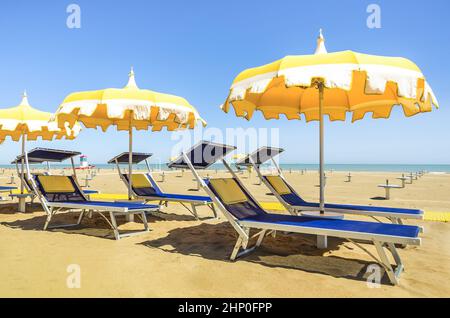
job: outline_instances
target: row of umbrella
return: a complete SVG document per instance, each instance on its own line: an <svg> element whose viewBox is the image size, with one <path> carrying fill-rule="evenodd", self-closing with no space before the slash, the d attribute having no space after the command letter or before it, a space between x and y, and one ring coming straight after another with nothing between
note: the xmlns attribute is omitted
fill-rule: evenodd
<svg viewBox="0 0 450 318"><path fill-rule="evenodd" d="M327 53L324 37L320 31L315 53L310 55L287 56L269 64L245 70L234 79L228 96L221 108L226 112L233 108L236 116L250 120L255 111L260 111L266 119L279 119L282 114L289 120L300 119L303 115L307 121L319 121L320 167L320 213L324 215L324 115L328 115L330 121L345 120L347 113L352 113L352 121L360 120L368 113L372 113L372 118L389 118L393 106L400 104L406 117L431 110L433 106L439 107L432 90L419 68L412 62L405 58L377 56L348 51ZM54 115L34 110L28 103L25 94L20 106L0 111L0 143L7 135L17 142L21 137L23 141L22 152L25 153L25 141L41 137L47 140L64 137L70 139L75 138L80 129L79 122L87 128L101 128L104 132L111 125L129 132L129 198L131 198L132 150L133 129L159 131L165 127L169 131L194 128L198 121L206 124L197 111L188 101L180 97L137 88L133 70L130 71L128 84L122 89L111 88L100 90L73 93L66 97Z"/></svg>
<svg viewBox="0 0 450 318"><path fill-rule="evenodd" d="M205 121L201 118L197 111L186 99L173 95L160 93L139 88L136 83L133 68L130 73L127 85L123 89L111 88L100 90L73 93L67 96L54 114L40 111L30 106L27 95L23 95L22 102L16 107L0 110L0 142L9 137L14 141L22 140L22 158L26 156L25 144L27 140L35 140L39 137L45 140L49 140L65 138L70 140L76 138L81 129L80 122L87 128L100 128L105 132L111 125L116 126L118 130L126 130L129 134L129 181L128 197L132 198L131 188L132 184L132 161L133 129L159 131L165 127L168 131L183 129L192 129L198 121L206 125ZM24 163L22 159L21 166L21 193L24 193Z"/></svg>

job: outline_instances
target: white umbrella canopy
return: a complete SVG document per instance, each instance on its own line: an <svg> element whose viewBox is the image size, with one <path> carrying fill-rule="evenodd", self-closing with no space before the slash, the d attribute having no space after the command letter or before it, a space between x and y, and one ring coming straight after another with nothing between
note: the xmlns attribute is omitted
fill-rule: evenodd
<svg viewBox="0 0 450 318"><path fill-rule="evenodd" d="M0 109L0 143L4 141L7 137L16 142L22 140L22 158L26 155L26 144L27 140L36 140L39 138L50 141L54 139L60 139L64 138L71 140L77 137L81 129L80 125L76 123L70 128L66 125L59 127L55 122L51 122L53 114L48 112L42 111L32 107L29 103L27 93L24 91L20 104L11 108ZM22 195L24 192L24 182L23 178L24 172L24 160L21 160L21 185L20 189Z"/></svg>
<svg viewBox="0 0 450 318"><path fill-rule="evenodd" d="M67 96L59 107L55 114L59 127L72 126L77 122L81 122L87 128L101 128L104 132L111 126L115 126L119 130L125 130L129 132L129 166L128 177L129 182L128 195L130 200L132 196L132 157L133 129L159 131L165 128L170 131L194 128L198 121L206 125L205 121L201 118L197 110L185 98L169 94L165 94L145 89L141 89L137 86L133 69L131 69L127 85L123 88L110 88L99 90L76 92Z"/></svg>
<svg viewBox="0 0 450 318"><path fill-rule="evenodd" d="M255 111L260 111L266 119L280 119L280 115L284 115L289 120L305 118L306 121L320 121L319 141L320 147L320 211L324 213L324 149L323 145L324 133L324 114L332 121L346 119L347 113L351 113L353 122L364 118L367 113L371 113L373 118L389 118L393 107L397 105L401 106L406 117L431 111L434 106L438 107L437 99L418 66L408 59L397 57L376 56L350 51L328 53L325 47L325 41L321 31L315 53L310 55L291 55L265 65L245 70L234 79L228 97L221 107L224 112L234 109L236 116L251 119Z"/></svg>

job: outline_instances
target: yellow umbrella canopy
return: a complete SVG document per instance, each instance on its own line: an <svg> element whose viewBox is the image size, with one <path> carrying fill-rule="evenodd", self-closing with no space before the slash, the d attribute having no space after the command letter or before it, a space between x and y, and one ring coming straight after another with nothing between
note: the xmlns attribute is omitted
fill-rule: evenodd
<svg viewBox="0 0 450 318"><path fill-rule="evenodd" d="M75 125L73 129L69 129L66 124L61 130L56 123L50 121L53 115L51 113L38 110L30 106L26 92L24 92L21 103L17 106L0 110L0 140L4 140L8 136L14 141L19 141L22 136L25 135L27 140L35 140L39 138L46 140L60 139L64 137L67 139L74 139L77 135L80 129L80 125Z"/></svg>
<svg viewBox="0 0 450 318"><path fill-rule="evenodd" d="M377 56L348 51L327 53L322 32L320 32L315 53L311 55L288 56L266 65L245 70L234 79L228 96L221 108L226 112L233 108L236 115L250 120L255 111L261 111L265 119L279 119L282 114L288 119L301 119L302 114L307 121L320 120L320 211L324 212L324 182L323 163L324 159L323 142L323 115L328 115L330 120L345 120L348 112L352 113L352 121L360 120L368 113L372 113L373 118L389 118L394 105L400 105L407 117L420 113L431 111L433 105L438 107L437 99L419 68L411 61L406 58Z"/></svg>
<svg viewBox="0 0 450 318"><path fill-rule="evenodd" d="M136 83L133 69L130 70L128 84L123 88L109 88L101 90L78 92L68 95L55 113L59 127L63 127L68 124L70 128L78 121L88 128L101 128L104 132L112 125L116 126L118 130L129 130L129 196L131 200L132 148L132 129L159 131L165 127L168 131L184 129L193 129L198 121L206 124L197 111L186 99L175 95L165 94L139 88Z"/></svg>
<svg viewBox="0 0 450 318"><path fill-rule="evenodd" d="M152 131L159 131L165 127L170 131L186 128L193 128L198 120L206 124L197 111L186 99L173 95L160 93L149 90L137 88L133 68L129 75L129 82L123 89L112 88L90 91L76 92L67 96L56 112L58 123L61 128L67 122L71 126L77 121L81 122L88 128L94 128L101 127L104 132L109 126L114 125L120 130L129 130L130 126L139 130L147 130L151 127Z"/></svg>
<svg viewBox="0 0 450 318"><path fill-rule="evenodd" d="M282 113L289 119L300 119L303 113L306 121L319 120L319 92L316 88L317 79L321 80L325 88L323 99L323 114L329 115L330 120L345 120L347 112L352 112L352 121L361 120L367 112L371 112L373 118L389 118L393 105L402 105L405 116L411 116L421 112L430 112L433 104L438 107L437 100L419 68L412 62L406 58L377 56L348 51L327 53L322 34L319 35L316 53L311 55L287 56L270 64L245 70L234 79L227 99L222 108L227 113L232 105L237 116L250 119L256 110L261 111L266 119L278 119Z"/></svg>
<svg viewBox="0 0 450 318"><path fill-rule="evenodd" d="M40 137L44 140L53 140L53 138L60 139L64 137L67 139L75 139L81 128L78 124L74 124L70 130L66 125L61 128L54 122L49 122L53 115L53 114L35 109L29 104L26 92L24 92L21 103L17 106L0 110L0 143L5 140L8 136L14 141L18 141L22 138L22 158L23 158L26 152L25 147L26 140L36 140ZM21 176L21 192L23 195L24 189L24 181L22 177L24 172L24 163L22 159L21 164L22 175Z"/></svg>

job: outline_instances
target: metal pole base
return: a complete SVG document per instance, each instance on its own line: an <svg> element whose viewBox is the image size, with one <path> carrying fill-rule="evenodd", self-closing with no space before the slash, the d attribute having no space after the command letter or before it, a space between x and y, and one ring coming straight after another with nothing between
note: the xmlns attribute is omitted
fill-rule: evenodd
<svg viewBox="0 0 450 318"><path fill-rule="evenodd" d="M23 213L26 212L26 199L21 197L19 199L19 207L18 205L19 212Z"/></svg>
<svg viewBox="0 0 450 318"><path fill-rule="evenodd" d="M318 235L317 237L317 241L316 245L318 249L326 249L327 247L327 236Z"/></svg>

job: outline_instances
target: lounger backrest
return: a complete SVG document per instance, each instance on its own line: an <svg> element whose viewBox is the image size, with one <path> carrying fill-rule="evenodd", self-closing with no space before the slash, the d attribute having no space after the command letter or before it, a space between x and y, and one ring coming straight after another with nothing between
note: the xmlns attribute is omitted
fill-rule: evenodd
<svg viewBox="0 0 450 318"><path fill-rule="evenodd" d="M292 193L291 189L288 186L280 176L272 175L268 176L266 176L266 179L278 194L283 195Z"/></svg>
<svg viewBox="0 0 450 318"><path fill-rule="evenodd" d="M296 205L300 202L305 202L295 191L281 176L269 175L271 176L263 176L263 177L271 186L280 197L287 203L291 205Z"/></svg>
<svg viewBox="0 0 450 318"><path fill-rule="evenodd" d="M243 219L252 216L254 216L265 213L251 197L247 191L233 178L216 178L204 180L208 187L222 204L228 212L238 219Z"/></svg>
<svg viewBox="0 0 450 318"><path fill-rule="evenodd" d="M27 189L27 191L33 191L33 187L30 180L29 179L26 173L25 172L24 182L25 180L25 185ZM50 175L46 172L42 172L40 173L35 173L31 174L34 176L43 175Z"/></svg>
<svg viewBox="0 0 450 318"><path fill-rule="evenodd" d="M148 196L157 195L161 193L160 189L157 186L153 179L150 175L142 174L132 174L132 189L134 193L138 196ZM128 174L122 174L123 178L128 182L129 178L128 179Z"/></svg>
<svg viewBox="0 0 450 318"><path fill-rule="evenodd" d="M72 176L39 175L33 175L34 180L39 191L49 202L74 201L86 201L86 198L85 198L76 182Z"/></svg>

